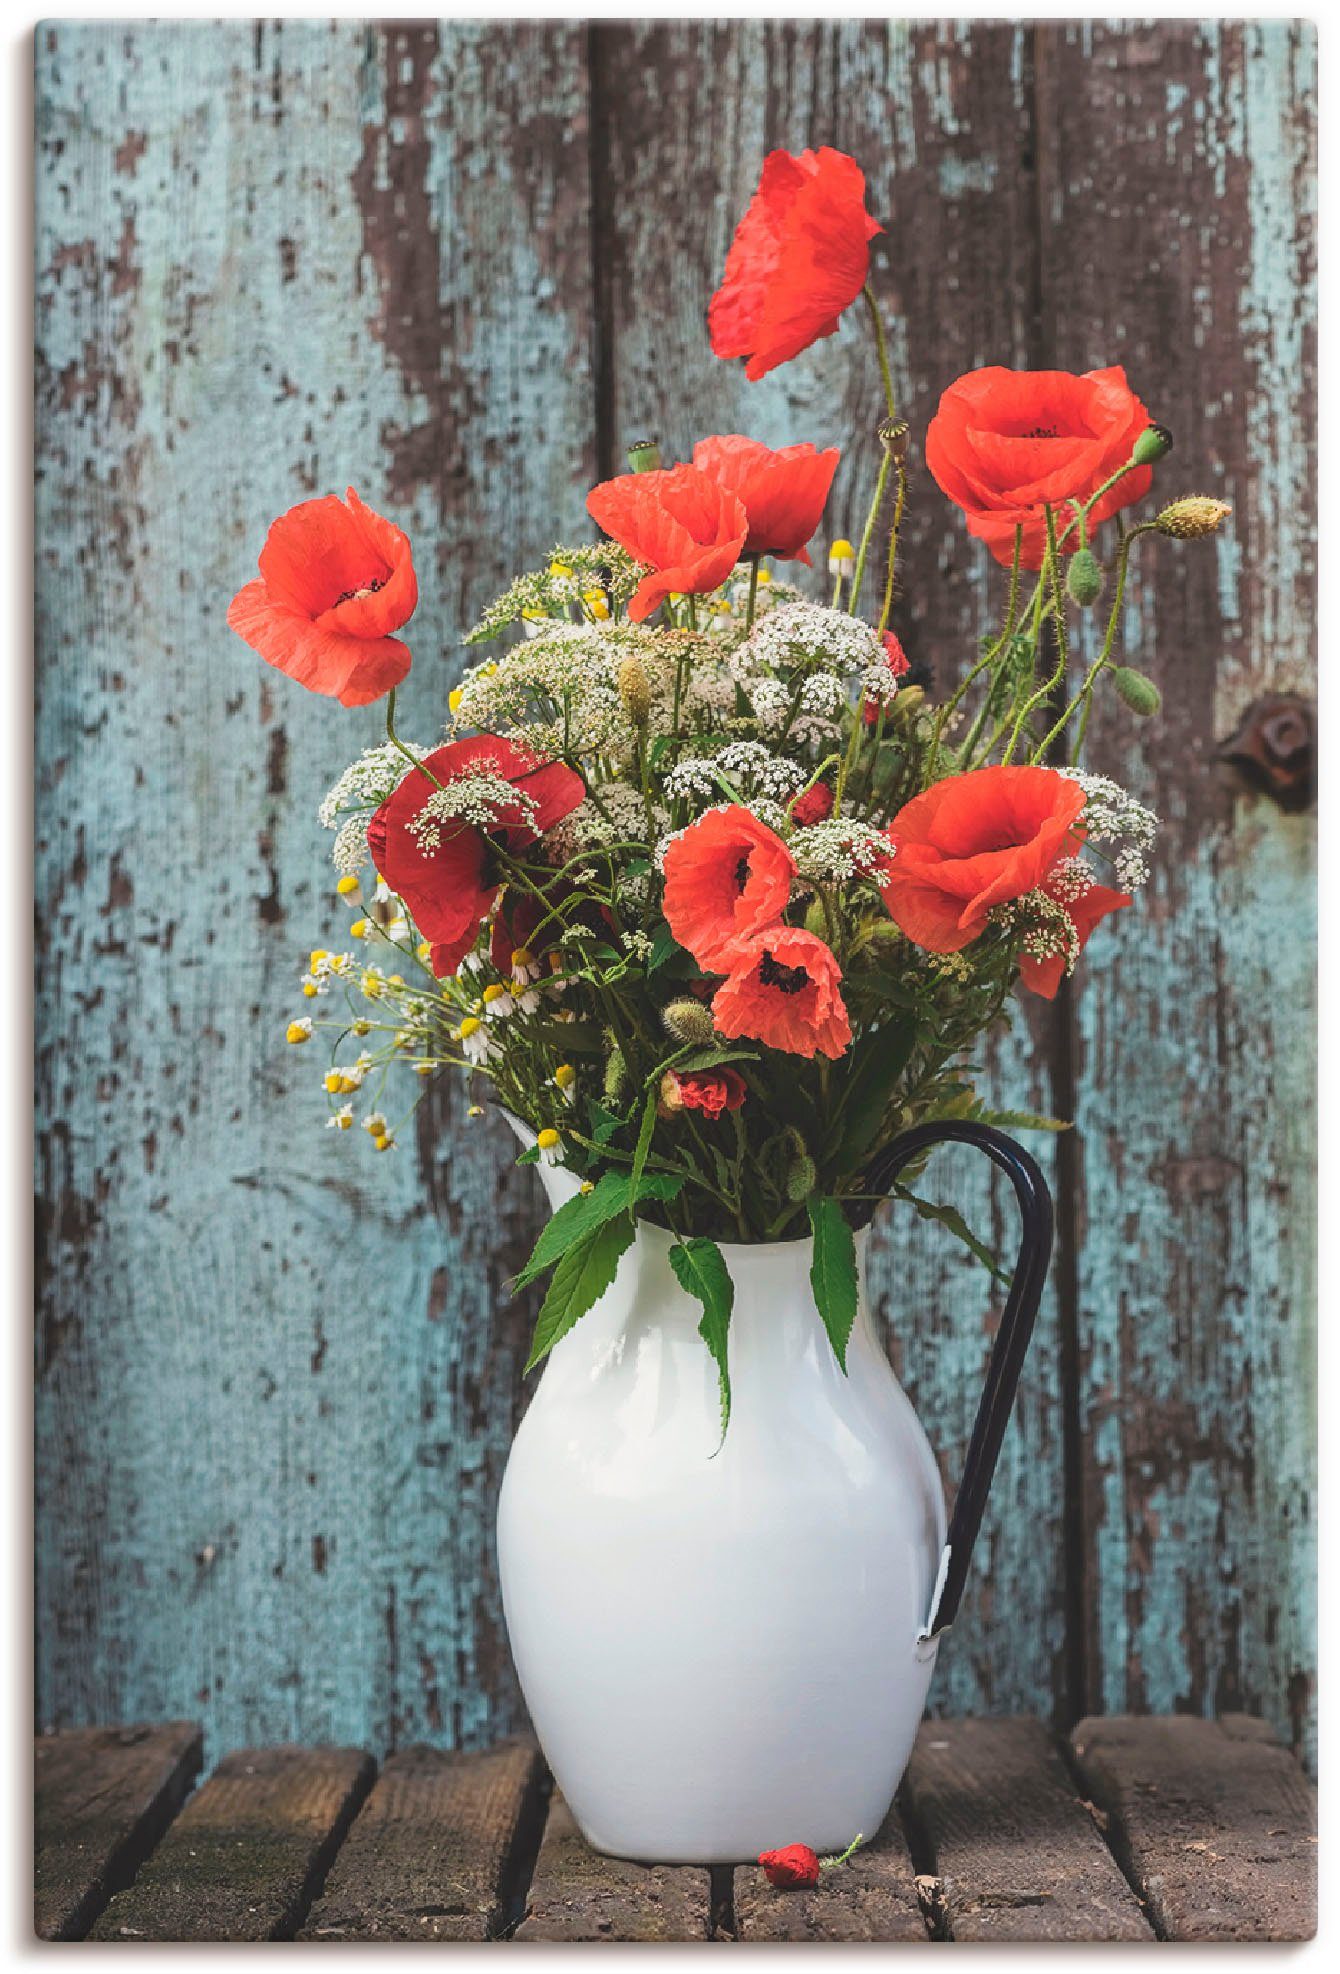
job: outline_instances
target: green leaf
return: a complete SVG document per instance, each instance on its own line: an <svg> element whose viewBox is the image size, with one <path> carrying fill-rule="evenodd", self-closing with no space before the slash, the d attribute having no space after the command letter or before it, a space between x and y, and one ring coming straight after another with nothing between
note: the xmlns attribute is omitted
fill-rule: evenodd
<svg viewBox="0 0 1340 1974"><path fill-rule="evenodd" d="M887 1023L874 1033L862 1039L853 1054L848 1087L851 1093L839 1118L841 1134L835 1160L842 1171L857 1168L874 1143L897 1082L907 1067L917 1038L917 1025L914 1019L902 1019Z"/></svg>
<svg viewBox="0 0 1340 1974"><path fill-rule="evenodd" d="M927 1201L901 1185L895 1189L896 1196L908 1200L922 1219L935 1221L944 1226L960 1240L997 1281L1007 1283L1010 1278L1008 1272L999 1265L990 1249L972 1231L956 1209Z"/></svg>
<svg viewBox="0 0 1340 1974"><path fill-rule="evenodd" d="M692 1052L686 1057L676 1060L674 1064L677 1073L686 1074L698 1073L725 1063L759 1060L757 1051L736 1049L724 1046L703 1048Z"/></svg>
<svg viewBox="0 0 1340 1974"><path fill-rule="evenodd" d="M700 1236L678 1243L670 1249L670 1264L682 1288L701 1303L704 1313L698 1329L717 1366L721 1409L721 1432L724 1439L730 1417L731 1395L728 1361L728 1332L733 1306L733 1283L721 1251L714 1241Z"/></svg>
<svg viewBox="0 0 1340 1974"><path fill-rule="evenodd" d="M846 1353L857 1310L858 1289L854 1237L838 1202L830 1198L811 1197L806 1204L815 1243L810 1278L816 1304L840 1368L846 1374Z"/></svg>
<svg viewBox="0 0 1340 1974"><path fill-rule="evenodd" d="M636 1226L630 1214L625 1214L602 1223L566 1251L559 1260L539 1314L525 1371L529 1371L545 1358L556 1342L568 1333L613 1282L620 1258L633 1241Z"/></svg>
<svg viewBox="0 0 1340 1974"><path fill-rule="evenodd" d="M1030 1130L1057 1133L1069 1130L1073 1127L1070 1122L1047 1115L1013 1110L1000 1111L981 1107L973 1113L976 1121L1007 1130Z"/></svg>
<svg viewBox="0 0 1340 1974"><path fill-rule="evenodd" d="M627 1213L642 1198L675 1199L685 1182L679 1174L645 1173L635 1194L629 1173L606 1172L589 1194L581 1194L564 1204L542 1230L529 1259L515 1279L514 1288L521 1289L561 1258L569 1249L605 1223Z"/></svg>
<svg viewBox="0 0 1340 1974"><path fill-rule="evenodd" d="M678 944L667 923L661 922L652 936L652 945L646 964L647 972L652 973L658 970L670 960L678 948Z"/></svg>
<svg viewBox="0 0 1340 1974"><path fill-rule="evenodd" d="M659 1099L659 1081L649 1090L645 1101L629 1177L633 1197L636 1197L641 1183L657 1119L657 1110Z"/></svg>

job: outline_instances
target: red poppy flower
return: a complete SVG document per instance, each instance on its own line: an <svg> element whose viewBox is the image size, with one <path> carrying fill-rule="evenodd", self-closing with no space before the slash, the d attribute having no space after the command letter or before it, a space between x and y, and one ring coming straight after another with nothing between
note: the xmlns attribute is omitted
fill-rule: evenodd
<svg viewBox="0 0 1340 1974"><path fill-rule="evenodd" d="M851 157L827 147L794 155L778 149L767 156L757 190L735 234L727 259L723 281L709 306L709 328L713 352L721 358L747 357L746 376L753 381L835 331L841 314L862 291L868 276L870 239L883 229L865 210L865 177Z"/></svg>
<svg viewBox="0 0 1340 1974"><path fill-rule="evenodd" d="M760 1854L758 1861L762 1867L769 1882L776 1887L784 1889L813 1887L820 1882L820 1862L815 1851L802 1844L794 1844L777 1850Z"/></svg>
<svg viewBox="0 0 1340 1974"><path fill-rule="evenodd" d="M272 524L259 559L260 579L243 586L228 608L227 623L265 660L310 689L351 707L371 703L398 684L409 672L412 654L404 643L388 634L410 619L418 598L409 540L400 529L364 505L350 487L346 503L332 495L297 504Z"/></svg>
<svg viewBox="0 0 1340 1974"><path fill-rule="evenodd" d="M776 450L736 434L703 439L694 446L693 465L725 488L737 494L746 511L749 530L743 552L812 563L806 547L819 525L841 454L835 447L820 453L808 442Z"/></svg>
<svg viewBox="0 0 1340 1974"><path fill-rule="evenodd" d="M729 1066L721 1065L711 1069L682 1073L672 1070L668 1072L662 1087L662 1100L669 1109L691 1109L701 1111L714 1121L725 1111L738 1110L746 1099L747 1087L742 1076ZM671 1086L668 1093L665 1088L665 1083Z"/></svg>
<svg viewBox="0 0 1340 1974"><path fill-rule="evenodd" d="M810 1058L819 1052L837 1060L851 1041L851 1029L840 990L841 972L834 954L822 940L804 930L779 924L766 929L738 951L734 968L712 999L713 1020L719 1032L731 1039L744 1037L760 1040L770 1047Z"/></svg>
<svg viewBox="0 0 1340 1974"><path fill-rule="evenodd" d="M789 813L792 824L797 827L808 827L825 820L831 815L834 804L833 788L826 782L818 781L790 805Z"/></svg>
<svg viewBox="0 0 1340 1974"><path fill-rule="evenodd" d="M438 978L454 973L473 943L497 896L498 876L492 845L494 838L515 853L576 808L586 792L580 777L561 763L544 763L504 739L483 735L447 744L425 757L424 771L411 771L368 823L368 842L374 865L389 887L404 900L419 932L431 945L430 965ZM479 772L502 777L530 800L497 809L487 832L458 816L434 821L429 805L439 788Z"/></svg>
<svg viewBox="0 0 1340 1974"><path fill-rule="evenodd" d="M728 971L737 948L756 933L780 919L788 901L796 863L780 838L740 804L710 811L672 840L664 854L664 913L674 937L705 968Z"/></svg>
<svg viewBox="0 0 1340 1974"><path fill-rule="evenodd" d="M1077 898L1066 898L1060 888L1051 883L1044 883L1041 889L1062 904L1072 923L1081 951L1103 917L1132 903L1130 895L1095 883ZM1065 972L1065 956L1059 954L1040 959L1025 955L1020 960L1020 974L1023 985L1048 1000L1054 999Z"/></svg>
<svg viewBox="0 0 1340 1974"><path fill-rule="evenodd" d="M909 672L910 663L895 633L886 630L882 637L888 668L894 681ZM877 723L881 709L879 700L867 699L863 715L865 724L872 726Z"/></svg>
<svg viewBox="0 0 1340 1974"><path fill-rule="evenodd" d="M961 950L984 931L990 908L1038 888L1061 856L1073 854L1083 836L1076 824L1085 800L1078 782L1051 769L1029 766L994 766L948 777L902 807L887 831L895 852L878 882L890 915L913 943L940 954Z"/></svg>
<svg viewBox="0 0 1340 1974"><path fill-rule="evenodd" d="M617 477L598 485L588 496L586 507L599 526L651 572L642 580L629 605L629 618L640 623L670 594L706 594L715 589L734 571L749 533L745 508L733 492L691 465Z"/></svg>
<svg viewBox="0 0 1340 1974"><path fill-rule="evenodd" d="M925 462L943 492L964 510L970 533L986 542L997 560L1011 565L1016 527L1024 528L1020 565L1033 571L1041 566L1046 542L1044 505L1053 506L1058 537L1074 513L1074 502L1083 502L1129 458L1136 441L1151 422L1149 412L1130 389L1121 366L1077 375L1059 371L1015 371L991 366L962 376L945 391L925 437ZM1153 480L1150 467L1139 467L1124 476L1090 511L1090 528L1146 494ZM1062 547L1067 554L1079 547L1079 529L1072 529Z"/></svg>

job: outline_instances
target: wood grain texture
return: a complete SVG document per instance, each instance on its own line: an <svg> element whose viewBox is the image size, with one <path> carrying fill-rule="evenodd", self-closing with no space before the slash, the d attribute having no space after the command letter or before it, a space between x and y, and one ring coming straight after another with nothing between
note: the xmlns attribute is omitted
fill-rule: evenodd
<svg viewBox="0 0 1340 1974"><path fill-rule="evenodd" d="M1135 1941L1153 1938L1138 1902L1105 1845L1047 1729L1034 1718L983 1718L930 1722L922 1727L902 1791L904 1803L934 1864L935 1880L931 1901L941 1936L963 1942Z"/></svg>
<svg viewBox="0 0 1340 1974"><path fill-rule="evenodd" d="M1107 1835L1146 1901L1161 1938L1184 1941L1291 1941L1311 1938L1316 1931L1317 1857L1315 1792L1292 1757L1266 1734L1184 1716L1161 1720L1115 1716L1082 1720L1071 1735L1081 1778L1107 1819Z"/></svg>
<svg viewBox="0 0 1340 1974"><path fill-rule="evenodd" d="M918 1891L918 1882L899 1814L895 1806L873 1841L861 1848L847 1864L824 1872L817 1887L805 1890L780 1890L770 1885L758 1865L743 1866L736 1869L734 1903L738 1939L745 1941L808 1941L925 1943L929 1936Z"/></svg>
<svg viewBox="0 0 1340 1974"><path fill-rule="evenodd" d="M511 1883L541 1817L544 1773L537 1751L529 1741L513 1741L483 1753L448 1752L414 1746L390 1757L354 1824L300 1937L309 1941L482 1941L497 1937L510 1918Z"/></svg>
<svg viewBox="0 0 1340 1974"><path fill-rule="evenodd" d="M88 1936L98 1940L202 1941L254 1941L292 1938L376 1771L371 1756L353 1749L278 1747L237 1751L227 1756L187 1804L131 1886L112 1900Z"/></svg>
<svg viewBox="0 0 1340 1974"><path fill-rule="evenodd" d="M187 1794L201 1764L202 1733L194 1723L178 1722L161 1725L82 1729L38 1738L35 1745L34 1930L42 1939L82 1938L113 1892L129 1880Z"/></svg>
<svg viewBox="0 0 1340 1974"><path fill-rule="evenodd" d="M616 1941L639 1943L705 1941L709 1938L709 1873L706 1867L647 1866L597 1853L586 1844L564 1799L554 1793L523 1916L513 1938L519 1943L566 1943Z"/></svg>
<svg viewBox="0 0 1340 1974"><path fill-rule="evenodd" d="M566 26L399 28L289 21L277 24L50 24L37 43L39 400L39 882L43 1253L38 1368L40 1718L57 1723L201 1710L213 1748L289 1738L391 1747L417 1736L464 1744L492 1741L517 1714L493 1565L493 1505L520 1398L528 1310L503 1293L542 1218L534 1178L511 1172L506 1129L490 1122L463 1145L464 1092L454 1090L389 1159L324 1131L319 1064L281 1041L308 947L336 944L342 913L313 811L335 771L377 728L267 672L224 626L226 602L252 565L267 517L317 489L354 483L420 543L423 594L401 726L429 739L440 724L461 632L513 566L543 554L590 474L589 302L585 228L585 38Z"/></svg>
<svg viewBox="0 0 1340 1974"><path fill-rule="evenodd" d="M1282 21L1058 29L1040 77L1040 123L1051 132L1043 248L1052 360L1077 369L1101 357L1122 363L1176 439L1158 482L1168 495L1204 489L1233 504L1233 521L1214 543L1142 542L1124 625L1132 651L1164 689L1163 718L1141 726L1111 696L1093 725L1091 757L1157 809L1164 821L1150 889L1077 975L1074 1080L1077 1168L1063 1210L1075 1231L1086 1700L1089 1711L1261 1711L1310 1760L1314 1752L1315 1166L1314 819L1283 814L1216 762L1216 750L1255 699L1280 690L1315 693L1314 29Z"/></svg>
<svg viewBox="0 0 1340 1974"><path fill-rule="evenodd" d="M1214 545L1144 544L1127 612L1134 656L1165 688L1165 723L1140 731L1114 706L1095 723L1093 758L1155 800L1167 824L1152 892L1098 937L1073 1006L1029 1007L985 1059L993 1099L1077 1116L1074 1138L1042 1149L1060 1191L1062 1264L1044 1307L960 1621L941 1655L932 1707L1075 1717L1091 1707L1260 1707L1309 1758L1314 1747L1312 1572L1312 822L1246 793L1214 751L1260 693L1313 689L1314 31L1300 23L470 23L46 23L37 40L39 1196L37 1676L43 1724L198 1713L212 1749L271 1741L486 1745L521 1717L497 1596L492 1524L531 1311L503 1291L540 1219L538 1192L495 1121L466 1125L460 1088L433 1097L387 1160L323 1131L318 1065L280 1042L307 949L337 942L341 921L313 812L324 786L377 727L265 672L222 623L268 518L307 493L352 483L412 533L422 582L401 728L432 738L471 615L515 569L584 527L584 491L647 426L678 456L709 429L843 445L830 531L855 528L879 409L859 318L755 386L708 352L704 308L766 148L835 142L861 158L885 230L873 254L912 444L913 488L894 623L925 675L951 680L1001 600L1001 579L922 470L919 440L943 385L975 364L1122 363L1178 438L1159 487L1223 492L1236 515ZM995 1321L984 1276L949 1240L902 1211L876 1230L870 1285L896 1363L954 1487ZM1010 1201L961 1154L940 1154L936 1188L1005 1248Z"/></svg>

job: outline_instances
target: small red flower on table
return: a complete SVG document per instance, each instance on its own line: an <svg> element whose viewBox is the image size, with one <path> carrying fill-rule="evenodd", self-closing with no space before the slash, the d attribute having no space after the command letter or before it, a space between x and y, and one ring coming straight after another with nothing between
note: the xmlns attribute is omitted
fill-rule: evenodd
<svg viewBox="0 0 1340 1974"><path fill-rule="evenodd" d="M421 769L411 771L368 823L368 842L374 865L391 890L405 901L419 933L431 945L430 965L438 978L455 973L497 898L499 877L492 845L495 838L512 853L521 850L578 806L586 792L579 776L561 763L543 762L504 739L484 735L447 744L426 756ZM480 772L503 778L529 800L499 810L487 832L459 817L439 821L427 840L424 829L437 788Z"/></svg>
<svg viewBox="0 0 1340 1974"><path fill-rule="evenodd" d="M417 588L409 540L400 529L365 505L351 487L344 502L332 495L300 503L273 522L259 560L260 578L245 585L229 606L227 623L266 661L311 690L351 707L371 703L399 684L411 669L409 647L389 634L404 625L416 608Z"/></svg>
<svg viewBox="0 0 1340 1974"><path fill-rule="evenodd" d="M737 950L731 971L716 993L711 1006L717 1031L731 1039L746 1037L783 1051L812 1059L817 1052L837 1060L851 1041L850 1023L840 989L841 969L826 942L804 930L777 923Z"/></svg>
<svg viewBox="0 0 1340 1974"><path fill-rule="evenodd" d="M702 966L714 971L728 971L742 942L781 918L788 901L796 863L781 839L740 804L710 811L671 840L664 857L665 887L663 909L673 936Z"/></svg>
<svg viewBox="0 0 1340 1974"><path fill-rule="evenodd" d="M820 1883L821 1864L817 1854L805 1844L793 1844L780 1849L760 1854L758 1861L770 1883L779 1889L810 1888Z"/></svg>
<svg viewBox="0 0 1340 1974"><path fill-rule="evenodd" d="M970 533L986 542L996 560L1012 564L1016 529L1022 527L1021 567L1040 569L1046 545L1045 505L1053 507L1058 538L1065 532L1076 502L1083 503L1129 459L1136 441L1151 422L1149 413L1129 387L1121 366L1077 375L1060 371L1016 371L993 366L961 376L945 391L926 434L925 464L945 494L964 510ZM1148 492L1153 471L1144 465L1122 476L1089 512L1090 529ZM1072 528L1060 546L1070 554L1080 546L1079 528Z"/></svg>
<svg viewBox="0 0 1340 1974"><path fill-rule="evenodd" d="M587 497L588 512L601 528L649 570L627 607L630 619L641 623L669 594L707 595L728 578L741 557L749 532L746 511L736 494L693 466L683 465L670 469L622 475L598 485Z"/></svg>
<svg viewBox="0 0 1340 1974"><path fill-rule="evenodd" d="M1038 888L1057 862L1077 849L1083 834L1076 826L1086 798L1079 783L1048 768L1029 766L992 766L945 778L904 806L893 819L888 832L895 854L880 877L880 888L890 915L913 943L938 954L960 951L984 931L991 908Z"/></svg>
<svg viewBox="0 0 1340 1974"><path fill-rule="evenodd" d="M745 555L766 554L781 559L795 559L809 566L811 561L806 545L818 529L841 454L835 447L820 452L809 442L775 450L738 434L705 438L694 447L693 466L739 497L746 511L749 531L744 546Z"/></svg>
<svg viewBox="0 0 1340 1974"><path fill-rule="evenodd" d="M865 210L865 177L852 158L826 147L793 155L778 149L766 157L758 189L737 229L727 257L723 281L709 306L709 328L713 352L721 358L746 358L746 376L753 381L835 331L842 313L860 294L869 274L869 240L883 229Z"/></svg>

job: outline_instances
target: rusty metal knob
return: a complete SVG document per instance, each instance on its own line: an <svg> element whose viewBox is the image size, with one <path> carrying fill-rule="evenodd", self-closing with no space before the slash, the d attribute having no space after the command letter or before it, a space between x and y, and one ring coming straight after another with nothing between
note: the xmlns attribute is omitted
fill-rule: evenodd
<svg viewBox="0 0 1340 1974"><path fill-rule="evenodd" d="M1270 796L1284 812L1297 813L1309 807L1316 796L1316 717L1314 704L1293 693L1267 696L1250 706L1235 733L1218 747L1219 757L1233 764L1250 786Z"/></svg>

